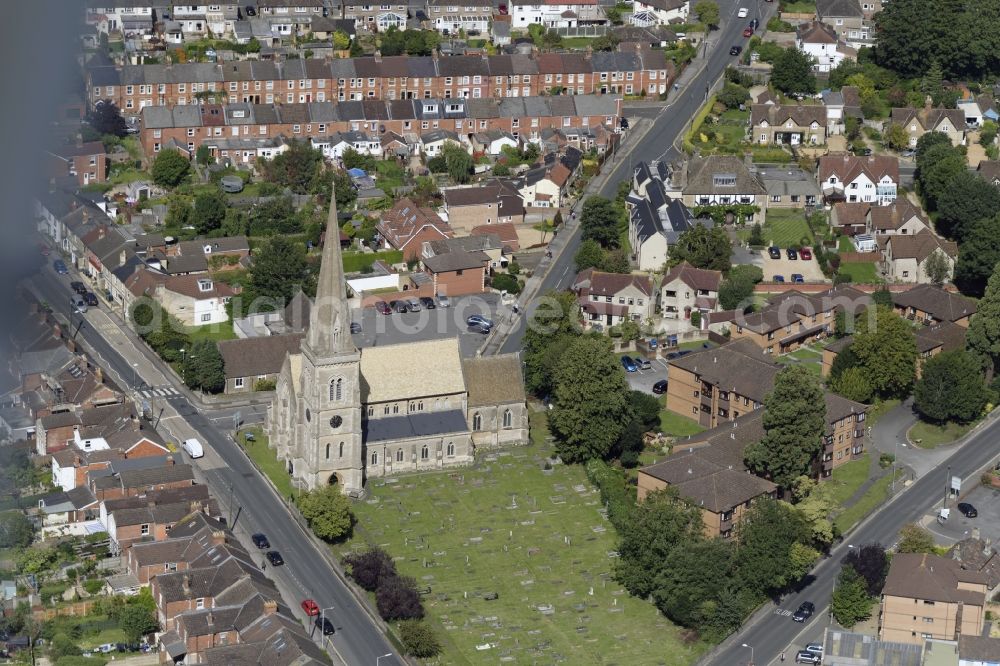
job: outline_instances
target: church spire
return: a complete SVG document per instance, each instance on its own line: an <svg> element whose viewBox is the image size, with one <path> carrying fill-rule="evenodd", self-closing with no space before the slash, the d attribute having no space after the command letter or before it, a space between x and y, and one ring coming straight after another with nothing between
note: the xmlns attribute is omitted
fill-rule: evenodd
<svg viewBox="0 0 1000 666"><path fill-rule="evenodd" d="M357 352L350 334L350 311L346 301L346 293L340 244L340 232L336 205L335 186L331 186L331 197L321 264L315 301L310 313L310 325L305 344L316 356L332 356Z"/></svg>

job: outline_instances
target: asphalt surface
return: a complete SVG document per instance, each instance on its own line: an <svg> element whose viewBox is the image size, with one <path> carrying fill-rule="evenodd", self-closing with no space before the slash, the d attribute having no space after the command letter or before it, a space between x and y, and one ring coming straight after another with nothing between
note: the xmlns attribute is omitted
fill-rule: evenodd
<svg viewBox="0 0 1000 666"><path fill-rule="evenodd" d="M878 542L888 548L896 543L899 529L906 524L916 522L935 505L942 502L950 475L963 478L963 491L969 491L978 483L980 469L1000 459L1000 420L991 419L988 424L968 439L964 445L953 450L951 454L938 468L922 477L907 489L899 490L891 500L831 551L831 555L820 562L798 591L783 598L776 612L747 625L727 642L727 648L712 657L707 663L720 666L747 665L751 652L742 644L753 645L756 664L762 665L775 663L780 653L791 645L804 645L803 635L815 635L817 628L828 622L827 610L840 563L852 546ZM804 600L816 604L816 614L804 625L796 623L785 613L794 611Z"/></svg>
<svg viewBox="0 0 1000 666"><path fill-rule="evenodd" d="M640 139L626 138L627 145L613 160L610 173L599 192L601 196L613 198L621 181L631 178L632 166L640 162L675 158L677 154L674 144L683 133L689 120L695 116L707 98L707 90L719 79L726 67L737 63L737 56L729 56L729 49L735 45L746 46L748 40L741 35L752 18L759 17L762 28L777 9L778 2L766 3L761 0L719 0L723 26L709 34L707 60L703 55L705 47L699 48L699 56L689 65L697 70L695 75L676 92L672 92L664 107L652 122L652 126ZM571 234L562 250L542 282L538 294L567 289L575 275L573 258L581 242L579 226L566 232ZM527 316L520 319L500 348L501 353L518 352L521 348L526 324L534 307L529 303ZM736 18L737 9L743 5L751 11L746 19ZM647 115L648 111L644 109L638 115ZM630 114L627 106L625 116Z"/></svg>
<svg viewBox="0 0 1000 666"><path fill-rule="evenodd" d="M320 553L314 543L290 517L282 501L270 488L228 433L232 427L231 417L214 413L201 413L181 394L163 396L153 401L154 416L163 416L157 421L158 429L169 427L170 439L177 439L193 432L206 446L206 457L192 462L207 482L221 509L234 517L231 526L251 553L257 552L248 539L249 534L260 531L266 533L273 548L281 552L286 564L280 567L267 566L265 573L277 582L285 597L284 601L301 617L299 605L303 598L313 598L335 625L336 632L330 639L335 653L347 664L374 664L380 656L382 666L393 666L404 663L378 627ZM96 353L98 362L109 376L117 376L125 388L129 385L163 386L165 378L148 360L140 357L146 352L133 345L109 343L98 328L105 319L99 313L87 312L78 334ZM82 317L69 313L70 276L56 276L49 263L28 279L59 315L69 317L74 329Z"/></svg>

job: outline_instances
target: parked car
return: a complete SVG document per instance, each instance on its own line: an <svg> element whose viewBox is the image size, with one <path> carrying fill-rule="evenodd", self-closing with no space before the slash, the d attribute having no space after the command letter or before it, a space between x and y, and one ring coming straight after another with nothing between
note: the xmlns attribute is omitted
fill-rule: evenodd
<svg viewBox="0 0 1000 666"><path fill-rule="evenodd" d="M262 533L256 533L252 535L251 539L254 545L259 549L266 549L270 548L270 544L268 539L266 535Z"/></svg>
<svg viewBox="0 0 1000 666"><path fill-rule="evenodd" d="M748 27L744 29L743 34L744 37L748 38L752 36L754 32L754 31L753 27Z"/></svg>
<svg viewBox="0 0 1000 666"><path fill-rule="evenodd" d="M99 302L96 296L93 292L88 291L83 295L85 301L87 305L91 307L95 307L99 305Z"/></svg>
<svg viewBox="0 0 1000 666"><path fill-rule="evenodd" d="M800 664L812 664L816 665L820 664L822 660L821 656L808 651L803 650L796 653L795 663Z"/></svg>
<svg viewBox="0 0 1000 666"><path fill-rule="evenodd" d="M415 298L411 298L406 301L406 305L409 311L414 312L418 312L422 310L421 304L419 300Z"/></svg>
<svg viewBox="0 0 1000 666"><path fill-rule="evenodd" d="M637 363L630 356L626 355L621 358L621 363L623 367L626 371L630 373L638 371L639 367Z"/></svg>
<svg viewBox="0 0 1000 666"><path fill-rule="evenodd" d="M362 331L362 325L358 322L351 322L350 327L350 331L352 334L361 333Z"/></svg>
<svg viewBox="0 0 1000 666"><path fill-rule="evenodd" d="M392 310L386 302L382 301L377 301L374 305L376 311L380 314L387 315L391 314Z"/></svg>
<svg viewBox="0 0 1000 666"><path fill-rule="evenodd" d="M758 29L760 24L759 19L755 18L753 19L752 19L749 26L755 30Z"/></svg>
<svg viewBox="0 0 1000 666"><path fill-rule="evenodd" d="M787 259L792 260L797 260L797 252L795 248L786 248L786 253Z"/></svg>
<svg viewBox="0 0 1000 666"><path fill-rule="evenodd" d="M433 298L427 297L421 297L419 300L423 307L428 310L436 309L436 305Z"/></svg>
<svg viewBox="0 0 1000 666"><path fill-rule="evenodd" d="M665 380L660 380L655 383L652 388L652 393L659 395L666 393L668 386L668 381L664 379Z"/></svg>
<svg viewBox="0 0 1000 666"><path fill-rule="evenodd" d="M476 333L484 335L490 334L493 328L485 324L477 323L468 326L468 332L472 333Z"/></svg>
<svg viewBox="0 0 1000 666"><path fill-rule="evenodd" d="M269 563L273 566L280 566L284 564L284 561L281 555L278 551L270 551L266 553L266 557Z"/></svg>
<svg viewBox="0 0 1000 666"><path fill-rule="evenodd" d="M783 275L776 275L771 280L775 283L785 283L785 279Z"/></svg>
<svg viewBox="0 0 1000 666"><path fill-rule="evenodd" d="M680 350L678 351L670 352L665 356L669 360L680 358L687 355L691 353L691 350Z"/></svg>
<svg viewBox="0 0 1000 666"><path fill-rule="evenodd" d="M246 13L246 15L252 17L256 15L256 11L254 7L252 5L248 5L245 7Z"/></svg>
<svg viewBox="0 0 1000 666"><path fill-rule="evenodd" d="M776 260L781 258L781 252L779 247L775 246L768 247L768 253L771 259L775 259Z"/></svg>
<svg viewBox="0 0 1000 666"><path fill-rule="evenodd" d="M916 152L916 151L912 149L909 149L905 150L900 153L900 157L907 158L911 158L915 156Z"/></svg>
<svg viewBox="0 0 1000 666"><path fill-rule="evenodd" d="M72 281L70 284L71 289L76 293L82 295L86 293L87 289L84 284L80 281Z"/></svg>
<svg viewBox="0 0 1000 666"><path fill-rule="evenodd" d="M88 307L84 298L78 295L70 296L70 301L73 308L74 312L82 314L87 312Z"/></svg>
<svg viewBox="0 0 1000 666"><path fill-rule="evenodd" d="M800 284L804 283L804 278L802 274L791 274L791 279L793 283Z"/></svg>
<svg viewBox="0 0 1000 666"><path fill-rule="evenodd" d="M325 616L316 617L315 622L316 627L320 629L324 635L331 635L335 633L335 629L331 621Z"/></svg>
<svg viewBox="0 0 1000 666"><path fill-rule="evenodd" d="M405 313L408 311L408 307L406 301L398 300L394 300L389 303L390 307L393 312L400 313Z"/></svg>
<svg viewBox="0 0 1000 666"><path fill-rule="evenodd" d="M805 651L822 656L824 649L823 645L820 643L809 643L804 647L804 651Z"/></svg>
<svg viewBox="0 0 1000 666"><path fill-rule="evenodd" d="M494 326L494 322L484 316L474 314L467 317L467 325L471 326L476 325L483 325L491 328Z"/></svg>
<svg viewBox="0 0 1000 666"><path fill-rule="evenodd" d="M446 296L437 296L437 303L438 307L443 308L448 308L450 305L450 299Z"/></svg>
<svg viewBox="0 0 1000 666"><path fill-rule="evenodd" d="M957 505L958 511L968 518L974 518L978 517L978 512L976 508L970 503L962 502Z"/></svg>
<svg viewBox="0 0 1000 666"><path fill-rule="evenodd" d="M320 609L318 605L314 600L310 599L305 599L301 602L301 606L308 616L312 617L316 616L320 614Z"/></svg>
<svg viewBox="0 0 1000 666"><path fill-rule="evenodd" d="M636 359L639 364L640 370L652 370L651 362L646 359Z"/></svg>
<svg viewBox="0 0 1000 666"><path fill-rule="evenodd" d="M802 247L799 251L799 255L802 260L811 260L812 256L811 249L807 247Z"/></svg>
<svg viewBox="0 0 1000 666"><path fill-rule="evenodd" d="M735 46L732 46L729 53L733 56L738 56L743 51L742 46L737 45L733 45Z"/></svg>
<svg viewBox="0 0 1000 666"><path fill-rule="evenodd" d="M745 7L740 7L737 14L738 18L745 18L747 17L749 13L749 9Z"/></svg>
<svg viewBox="0 0 1000 666"><path fill-rule="evenodd" d="M815 605L811 602L803 602L793 614L792 619L796 622L803 623L812 616L815 611Z"/></svg>

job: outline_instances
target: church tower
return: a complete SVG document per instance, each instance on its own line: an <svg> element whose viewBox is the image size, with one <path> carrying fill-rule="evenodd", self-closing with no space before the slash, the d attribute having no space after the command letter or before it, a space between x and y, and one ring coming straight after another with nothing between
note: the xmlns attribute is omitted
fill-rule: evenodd
<svg viewBox="0 0 1000 666"><path fill-rule="evenodd" d="M310 312L309 330L301 345L302 359L299 413L295 415L300 427L298 452L302 467L300 476L310 489L328 484L338 484L345 493L363 488L364 453L363 449L360 362L360 354L351 337L350 326L350 310L346 301L346 287L343 270L335 192L331 187L331 198L316 297Z"/></svg>

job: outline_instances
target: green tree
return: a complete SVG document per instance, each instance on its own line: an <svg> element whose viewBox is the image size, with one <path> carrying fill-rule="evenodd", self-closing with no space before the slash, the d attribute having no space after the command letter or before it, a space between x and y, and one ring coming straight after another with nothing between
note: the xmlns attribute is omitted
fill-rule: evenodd
<svg viewBox="0 0 1000 666"><path fill-rule="evenodd" d="M603 248L613 248L618 246L619 240L619 226L620 214L611 200L597 195L588 197L584 202L580 215L583 240L596 240Z"/></svg>
<svg viewBox="0 0 1000 666"><path fill-rule="evenodd" d="M864 369L859 367L850 367L843 370L835 380L831 380L832 387L835 392L844 397L857 402L868 403L872 398L873 389Z"/></svg>
<svg viewBox="0 0 1000 666"><path fill-rule="evenodd" d="M915 377L916 347L914 331L908 322L889 309L878 306L873 323L869 317L861 317L851 350L858 360L858 365L865 370L875 395L884 399L890 398L905 397L912 387Z"/></svg>
<svg viewBox="0 0 1000 666"><path fill-rule="evenodd" d="M344 212L353 210L357 197L357 193L349 177L344 172L335 171L332 175L332 182L335 187L335 193L337 208L339 212Z"/></svg>
<svg viewBox="0 0 1000 666"><path fill-rule="evenodd" d="M669 488L650 493L631 513L620 529L619 558L615 571L615 578L635 596L645 598L656 589L658 573L664 570L665 561L676 548L689 548L704 540L703 532L704 526L700 510L679 498L675 490Z"/></svg>
<svg viewBox="0 0 1000 666"><path fill-rule="evenodd" d="M558 293L552 292L545 294L532 314L532 325L527 327L524 338L523 355L525 365L524 372L526 390L539 397L546 397L551 395L555 387L555 375L561 357L571 343L579 334L579 326L576 319L579 308L575 294L567 291Z"/></svg>
<svg viewBox="0 0 1000 666"><path fill-rule="evenodd" d="M340 30L338 30L333 33L332 41L334 49L343 51L349 49L351 42L350 38L347 34Z"/></svg>
<svg viewBox="0 0 1000 666"><path fill-rule="evenodd" d="M951 140L948 135L942 132L927 132L918 139L915 152L915 158L917 165L918 171L927 153L936 146L951 146Z"/></svg>
<svg viewBox="0 0 1000 666"><path fill-rule="evenodd" d="M305 250L301 243L294 242L285 236L273 236L257 249L250 272L249 291L253 298L267 298L277 300L276 306L280 308L291 299L297 289L306 282L306 261Z"/></svg>
<svg viewBox="0 0 1000 666"><path fill-rule="evenodd" d="M754 247L764 246L764 239L762 229L760 223L754 223L750 229L749 244Z"/></svg>
<svg viewBox="0 0 1000 666"><path fill-rule="evenodd" d="M935 553L936 545L932 534L927 530L914 523L905 525L900 529L899 538L896 549L898 553Z"/></svg>
<svg viewBox="0 0 1000 666"><path fill-rule="evenodd" d="M886 145L895 150L903 150L909 146L909 136L905 128L901 125L897 123L890 123L883 136Z"/></svg>
<svg viewBox="0 0 1000 666"><path fill-rule="evenodd" d="M224 362L215 341L203 338L194 341L190 348L184 356L182 372L185 383L193 389L202 391L206 393L219 393L225 388L225 373Z"/></svg>
<svg viewBox="0 0 1000 666"><path fill-rule="evenodd" d="M318 172L324 169L322 151L313 148L306 140L289 140L288 149L270 160L261 160L258 164L258 168L261 172L264 180L281 186L290 188L294 193L308 193ZM328 187L323 189L328 192Z"/></svg>
<svg viewBox="0 0 1000 666"><path fill-rule="evenodd" d="M813 69L814 58L793 46L781 50L773 64L771 82L777 89L787 94L812 94L816 87L816 81Z"/></svg>
<svg viewBox="0 0 1000 666"><path fill-rule="evenodd" d="M180 184L188 175L190 168L190 162L179 151L172 149L160 150L151 167L151 174L154 182L158 185L165 188L173 188Z"/></svg>
<svg viewBox="0 0 1000 666"><path fill-rule="evenodd" d="M723 310L731 310L743 306L750 305L749 300L754 291L754 286L763 280L763 272L761 268L750 264L741 264L733 267L722 282L719 289L719 301Z"/></svg>
<svg viewBox="0 0 1000 666"><path fill-rule="evenodd" d="M213 161L211 153L211 150L207 144L201 144L196 151L196 162L201 165L208 165Z"/></svg>
<svg viewBox="0 0 1000 666"><path fill-rule="evenodd" d="M435 657L441 652L442 646L436 633L430 625L420 620L404 620L399 623L398 627L404 648L408 654L421 659L427 659Z"/></svg>
<svg viewBox="0 0 1000 666"><path fill-rule="evenodd" d="M733 545L720 539L709 540L698 539L687 545L677 544L668 550L662 562L650 563L656 567L652 593L653 600L659 610L672 621L685 627L701 627L712 624L720 598L725 594L726 588L733 575ZM721 633L736 627L721 626Z"/></svg>
<svg viewBox="0 0 1000 666"><path fill-rule="evenodd" d="M59 632L52 636L49 648L49 657L53 660L58 660L64 657L82 655L82 651L78 644L67 633Z"/></svg>
<svg viewBox="0 0 1000 666"><path fill-rule="evenodd" d="M6 511L0 514L0 548L24 549L31 545L34 537L34 527L30 520L20 511Z"/></svg>
<svg viewBox="0 0 1000 666"><path fill-rule="evenodd" d="M127 124L116 105L110 100L102 100L95 103L87 118L87 124L99 135L110 135L124 138L127 134Z"/></svg>
<svg viewBox="0 0 1000 666"><path fill-rule="evenodd" d="M750 95L748 90L742 86L730 82L726 82L723 87L722 91L718 94L716 99L729 109L736 109L750 100Z"/></svg>
<svg viewBox="0 0 1000 666"><path fill-rule="evenodd" d="M977 221L970 226L959 249L959 256L955 266L954 281L962 292L974 296L983 296L988 281L1000 260L1000 213L997 216Z"/></svg>
<svg viewBox="0 0 1000 666"><path fill-rule="evenodd" d="M205 192L195 197L194 215L195 225L199 234L206 234L220 228L227 212L227 205L222 195L216 192Z"/></svg>
<svg viewBox="0 0 1000 666"><path fill-rule="evenodd" d="M675 265L685 261L697 268L725 271L729 270L731 266L731 244L725 231L720 227L714 227L710 229L701 224L695 224L692 228L682 233L673 247L670 248L670 264Z"/></svg>
<svg viewBox="0 0 1000 666"><path fill-rule="evenodd" d="M770 499L759 499L753 503L738 527L739 547L736 554L737 584L757 597L783 589L801 577L801 560L794 567L792 561L794 544L808 545L811 537L811 529L799 512L788 504Z"/></svg>
<svg viewBox="0 0 1000 666"><path fill-rule="evenodd" d="M626 422L628 386L621 365L611 351L610 340L588 336L575 339L561 356L555 374L554 406L550 413L550 425L556 438L556 450L562 459L568 462L584 462L592 458L604 458L618 439Z"/></svg>
<svg viewBox="0 0 1000 666"><path fill-rule="evenodd" d="M165 226L172 229L180 229L191 224L193 216L193 209L189 201L177 198L172 200L169 204L165 221Z"/></svg>
<svg viewBox="0 0 1000 666"><path fill-rule="evenodd" d="M967 171L963 171L951 180L948 187L940 196L937 202L938 217L935 221L935 229L944 236L961 241L965 238L973 224L980 220L992 217L1000 208L1000 189L978 176Z"/></svg>
<svg viewBox="0 0 1000 666"><path fill-rule="evenodd" d="M446 164L447 172L452 180L457 183L467 183L471 178L474 166L472 156L461 147L451 143L446 143L443 149L443 153Z"/></svg>
<svg viewBox="0 0 1000 666"><path fill-rule="evenodd" d="M247 235L249 230L249 218L245 211L235 208L227 208L224 217L221 228L221 233L226 236Z"/></svg>
<svg viewBox="0 0 1000 666"><path fill-rule="evenodd" d="M943 66L952 59L951 54L945 59L945 53L960 55L964 49L956 49L954 45L963 43L963 39L957 34L959 26L963 24L963 3L959 0L943 0L933 3L927 3L916 0L904 0L887 4L875 17L875 28L880 38L874 50L875 62L908 78L922 77L933 63Z"/></svg>
<svg viewBox="0 0 1000 666"><path fill-rule="evenodd" d="M599 268L604 265L605 259L605 252L599 243L593 239L587 239L581 243L577 252L574 256L574 262L578 272L590 268Z"/></svg>
<svg viewBox="0 0 1000 666"><path fill-rule="evenodd" d="M345 169L351 169L358 168L367 171L373 171L375 168L375 161L373 157L369 155L364 155L351 148L347 148L343 153L341 160Z"/></svg>
<svg viewBox="0 0 1000 666"><path fill-rule="evenodd" d="M924 362L920 378L916 384L914 394L914 406L924 419L940 423L951 421L965 423L972 421L981 414L989 398L982 371L981 360L974 355L963 350L952 350L935 355Z"/></svg>
<svg viewBox="0 0 1000 666"><path fill-rule="evenodd" d="M501 291L505 291L511 294L516 295L521 292L521 286L515 277L507 274L500 273L493 276L491 280L491 284L492 288Z"/></svg>
<svg viewBox="0 0 1000 666"><path fill-rule="evenodd" d="M857 571L852 566L844 565L839 574L831 602L831 611L834 617L841 626L850 628L859 622L868 619L871 615L874 599L868 594L865 581Z"/></svg>
<svg viewBox="0 0 1000 666"><path fill-rule="evenodd" d="M920 91L926 97L930 97L933 104L940 104L944 91L944 73L938 61L934 60L927 71L920 83Z"/></svg>
<svg viewBox="0 0 1000 666"><path fill-rule="evenodd" d="M949 279L951 272L951 262L945 253L939 249L935 249L932 253L925 261L924 272L928 279L935 285L940 285L944 283Z"/></svg>
<svg viewBox="0 0 1000 666"><path fill-rule="evenodd" d="M884 547L878 543L870 543L857 548L852 548L843 561L843 565L853 567L865 582L867 592L869 596L875 597L881 594L888 571L889 561Z"/></svg>
<svg viewBox="0 0 1000 666"><path fill-rule="evenodd" d="M623 274L629 274L633 270L627 254L623 248L614 248L606 253L601 267L605 272Z"/></svg>
<svg viewBox="0 0 1000 666"><path fill-rule="evenodd" d="M988 281L983 298L978 302L976 315L972 318L966 334L966 342L968 350L978 356L982 364L986 369L986 380L988 384L992 382L1000 359L1000 264L994 267L993 272Z"/></svg>
<svg viewBox="0 0 1000 666"><path fill-rule="evenodd" d="M718 27L720 22L720 9L718 4L711 0L699 0L693 7L694 12L697 16L699 21L707 25L710 29Z"/></svg>
<svg viewBox="0 0 1000 666"><path fill-rule="evenodd" d="M349 500L334 486L325 486L315 490L304 492L297 498L296 503L303 516L316 536L325 541L336 541L350 535L354 522L354 518L350 508Z"/></svg>
<svg viewBox="0 0 1000 666"><path fill-rule="evenodd" d="M918 160L918 166L915 178L920 188L920 192L928 209L936 210L940 199L949 188L954 180L967 170L966 158L962 150L954 147L950 145L935 145L928 150L922 160Z"/></svg>
<svg viewBox="0 0 1000 666"><path fill-rule="evenodd" d="M159 626L154 612L148 608L141 605L131 604L125 604L114 614L120 629L124 632L127 642L132 643L139 643L143 637L158 630Z"/></svg>
<svg viewBox="0 0 1000 666"><path fill-rule="evenodd" d="M795 508L810 526L813 542L826 546L832 542L836 535L834 526L830 518L834 510L839 508L831 493L830 484L821 484L807 476L802 476L795 480L794 490Z"/></svg>
<svg viewBox="0 0 1000 666"><path fill-rule="evenodd" d="M774 390L766 396L764 402L766 409L763 419L765 434L761 440L747 447L745 454L748 466L756 472L767 475L782 488L791 488L794 481L800 476L808 473L813 462L822 449L822 437L825 427L825 403L819 381L803 365L792 365L782 370L776 377Z"/></svg>

